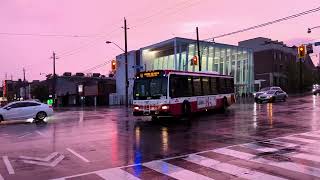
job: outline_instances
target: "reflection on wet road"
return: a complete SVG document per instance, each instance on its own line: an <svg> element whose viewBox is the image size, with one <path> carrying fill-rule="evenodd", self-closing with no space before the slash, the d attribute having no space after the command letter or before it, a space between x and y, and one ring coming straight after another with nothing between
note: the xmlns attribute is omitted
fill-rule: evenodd
<svg viewBox="0 0 320 180"><path fill-rule="evenodd" d="M296 158L305 159L316 155L303 152L319 146L320 135L314 131L319 130L319 125L320 96L309 96L301 98L292 98L287 101L273 104L265 104L247 103L234 105L224 114L216 113L212 114L198 114L190 121L179 121L171 119L162 119L153 123L147 119L139 120L133 117L124 109L115 107L111 108L83 109L66 109L57 111L53 117L48 119L48 124L12 123L0 124L0 141L1 145L0 152L1 157L8 157L8 161L14 170L15 174L9 174L7 164L0 160L0 175L6 179L25 179L30 176L34 179L49 179L91 172L96 172L85 174L88 179L96 177L104 177L116 174L120 177L142 178L151 177L169 177L179 179L186 177L190 179L199 177L203 178L233 178L237 177L253 179L260 176L273 179L290 178L285 174L272 174L254 169L248 165L253 163L270 165L270 172L274 167L283 168L285 172L289 170L284 167L273 164L272 157L285 158L279 153L265 157L263 153L275 152L286 152L282 149L294 147L294 155L285 153L285 157L291 159ZM320 178L319 174L309 174L296 169L297 177L315 177ZM243 174L229 171L227 167L237 167L238 172L249 171L253 173ZM25 163L21 156L32 157L36 164ZM311 131L315 132L307 135L313 138L306 138L307 134L288 136L294 134L306 133ZM266 140L285 136L287 138L268 141ZM301 163L294 161L286 164L290 167L296 165L291 163ZM308 146L301 146L300 142L308 143ZM235 158L234 164L226 163ZM53 158L49 155L53 153L57 154ZM214 164L216 169L211 171ZM179 157L171 160L170 157ZM123 168L109 169L124 166ZM134 166L126 167L134 163ZM191 153L198 153L190 156Z"/></svg>

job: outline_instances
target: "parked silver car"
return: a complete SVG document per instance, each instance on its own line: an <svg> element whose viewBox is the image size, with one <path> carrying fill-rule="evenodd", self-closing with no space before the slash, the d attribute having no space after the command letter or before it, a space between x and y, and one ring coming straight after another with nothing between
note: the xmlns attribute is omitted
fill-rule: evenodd
<svg viewBox="0 0 320 180"><path fill-rule="evenodd" d="M257 97L256 100L257 103L268 102L285 101L286 101L287 97L288 97L287 93L281 90L271 90Z"/></svg>

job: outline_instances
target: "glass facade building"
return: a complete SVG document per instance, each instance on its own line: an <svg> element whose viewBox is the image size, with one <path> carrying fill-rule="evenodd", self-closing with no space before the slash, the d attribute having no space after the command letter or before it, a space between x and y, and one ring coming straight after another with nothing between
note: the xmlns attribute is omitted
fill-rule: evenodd
<svg viewBox="0 0 320 180"><path fill-rule="evenodd" d="M198 53L196 40L181 38L177 37L149 46L140 49L141 55L141 65L143 65L146 70L160 70L167 69L196 72L199 71L199 64L201 60L201 71L211 72L213 71L221 74L234 76L235 89L237 93L241 94L244 93L252 93L254 90L254 74L253 53L252 49L230 45L204 41L200 41L200 55L201 59L198 59L198 65L192 65L191 61Z"/></svg>

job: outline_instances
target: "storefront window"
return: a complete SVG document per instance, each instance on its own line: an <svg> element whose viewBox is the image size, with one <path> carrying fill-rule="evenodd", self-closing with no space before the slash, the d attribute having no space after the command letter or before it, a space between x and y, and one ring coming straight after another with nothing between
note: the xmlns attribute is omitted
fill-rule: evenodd
<svg viewBox="0 0 320 180"><path fill-rule="evenodd" d="M253 70L254 67L253 62L253 55L251 50L244 48L228 45L213 43L201 42L201 53L202 71L214 71L226 75L234 76L236 88L242 92L251 92L254 83ZM192 40L182 39L177 38L168 43L158 44L142 50L141 58L142 57L141 62L147 66L147 70L166 69L174 69L184 71L199 71L200 58L198 61L198 65L191 65L191 59L195 56L197 56L197 49L196 42ZM176 46L173 45L176 40Z"/></svg>

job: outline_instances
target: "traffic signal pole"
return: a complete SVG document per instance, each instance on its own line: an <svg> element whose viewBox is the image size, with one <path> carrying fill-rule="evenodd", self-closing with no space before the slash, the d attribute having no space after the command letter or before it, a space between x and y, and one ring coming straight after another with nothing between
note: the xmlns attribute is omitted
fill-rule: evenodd
<svg viewBox="0 0 320 180"><path fill-rule="evenodd" d="M127 49L127 25L125 17L124 19L124 26L125 42L125 106L128 107L128 89L129 85L128 78L128 57L127 52L128 54Z"/></svg>
<svg viewBox="0 0 320 180"><path fill-rule="evenodd" d="M199 65L199 71L200 73L202 66L201 68L202 63L200 55L200 47L199 36L198 27L196 27L197 41L197 45L198 59L199 63L198 61Z"/></svg>
<svg viewBox="0 0 320 180"><path fill-rule="evenodd" d="M302 71L302 58L299 58L299 91L301 95L302 93L302 88L303 90L302 85L303 87L302 82L302 76L303 78Z"/></svg>

